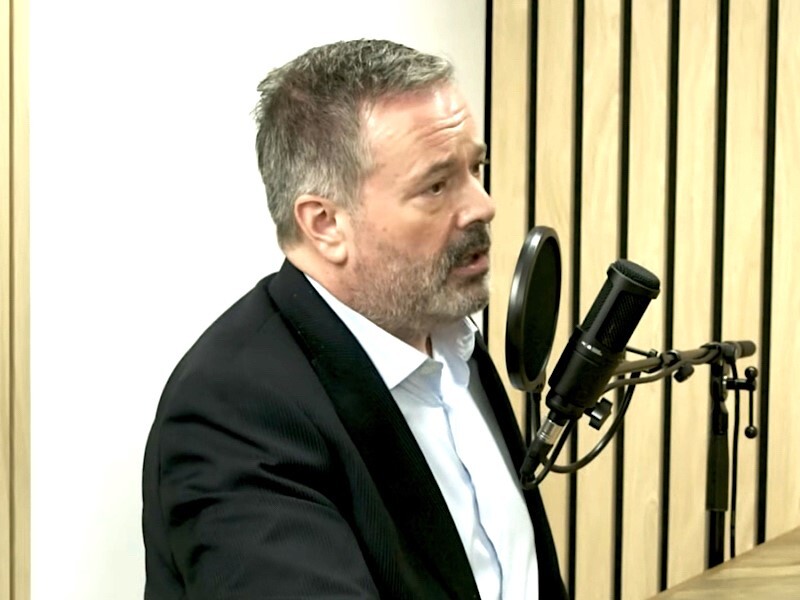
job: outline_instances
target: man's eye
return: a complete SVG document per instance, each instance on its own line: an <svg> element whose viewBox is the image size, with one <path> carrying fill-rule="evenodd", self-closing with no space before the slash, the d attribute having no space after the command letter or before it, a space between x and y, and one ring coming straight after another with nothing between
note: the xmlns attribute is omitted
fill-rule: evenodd
<svg viewBox="0 0 800 600"><path fill-rule="evenodd" d="M471 172L473 176L479 177L482 173L484 166L488 164L488 160L481 160L474 164L471 168Z"/></svg>
<svg viewBox="0 0 800 600"><path fill-rule="evenodd" d="M445 191L446 185L446 181L439 181L430 186L428 190L430 194L435 195L439 195Z"/></svg>

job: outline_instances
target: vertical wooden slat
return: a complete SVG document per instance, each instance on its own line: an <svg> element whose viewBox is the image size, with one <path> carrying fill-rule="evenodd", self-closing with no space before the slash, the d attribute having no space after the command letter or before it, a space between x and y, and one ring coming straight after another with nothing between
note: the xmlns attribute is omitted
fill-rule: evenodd
<svg viewBox="0 0 800 600"><path fill-rule="evenodd" d="M679 101L676 211L675 296L673 342L677 349L695 348L709 340L711 332L711 300L713 224L717 23L717 4L715 0L694 0L681 2L680 27ZM705 495L709 400L707 367L700 367L690 380L672 386L672 433L676 442L672 445L669 547L680 550L671 553L668 560L669 586L702 571L705 566Z"/></svg>
<svg viewBox="0 0 800 600"><path fill-rule="evenodd" d="M800 276L800 258L797 253L800 234L800 110L797 103L800 96L800 1L784 0L780 2L778 42L777 109L775 173L774 251L772 301L772 328L769 454L767 489L767 540L800 524L800 434L800 409L794 377L800 344L795 325L800 309L797 281Z"/></svg>
<svg viewBox="0 0 800 600"><path fill-rule="evenodd" d="M775 173L777 94L777 65L779 0L769 0L768 17L768 33L766 99L766 120L765 135L763 224L761 270L761 300L762 312L760 318L760 360L758 418L759 437L758 442L758 484L756 541L759 545L766 540L767 484L769 453L769 402L771 387L772 306L771 300L773 281Z"/></svg>
<svg viewBox="0 0 800 600"><path fill-rule="evenodd" d="M723 302L723 338L759 340L761 247L766 113L767 4L761 0L732 0L730 5L729 42L727 156ZM739 464L736 525L736 552L741 553L753 547L755 539L755 511L757 464L757 441L746 439L743 433L747 417L747 394L742 394L741 414L742 422L739 434ZM758 355L739 362L739 376L743 378L746 365L758 365ZM729 393L727 404L734 409L733 394Z"/></svg>
<svg viewBox="0 0 800 600"><path fill-rule="evenodd" d="M484 140L487 144L491 138L492 112L492 74L493 72L491 63L493 54L493 10L494 4L493 0L486 0L485 50L484 48L485 64L484 87ZM491 166L486 164L483 174L483 181L485 189L491 194ZM487 334L488 311L484 311L484 334Z"/></svg>
<svg viewBox="0 0 800 600"><path fill-rule="evenodd" d="M26 600L30 599L30 563L31 559L30 534L30 324L29 227L29 83L28 59L29 39L29 0L13 0L12 21L12 87L12 189L13 215L12 278L13 336L11 349L13 358L12 421L13 494L12 499L12 600Z"/></svg>
<svg viewBox="0 0 800 600"><path fill-rule="evenodd" d="M711 339L722 340L722 319L723 285L725 260L724 251L725 184L726 178L728 86L729 24L730 0L718 0L719 13L717 37L716 130L714 211L712 279L712 310ZM721 404L725 398L717 398L713 405L711 434L713 440L720 440L725 444L724 475L718 471L723 467L718 460L708 463L708 483L718 482L715 488L709 487L707 499L707 567L715 566L724 561L727 550L725 542L729 515L729 493L731 481L729 464L730 440L723 435L735 425L735 415L728 425L727 405ZM718 455L718 442L713 442L715 446L714 454ZM726 430L719 432L720 426Z"/></svg>
<svg viewBox="0 0 800 600"><path fill-rule="evenodd" d="M9 570L10 596L12 600L28 600L30 596L30 438L29 299L29 159L28 76L28 0L12 0L9 13L10 35L9 85L10 93L10 122L8 140L9 158L4 163L9 165L7 189L9 193L8 212L8 237L3 238L10 247L8 266L8 291L3 293L3 302L8 297L8 351L10 358L8 366L10 461L10 553Z"/></svg>
<svg viewBox="0 0 800 600"><path fill-rule="evenodd" d="M633 11L632 0L622 0L621 44L620 105L619 208L619 224L618 237L619 257L628 259L629 254L628 239L630 223L631 135L632 70L633 22L632 15ZM612 593L614 598L621 598L623 586L624 541L625 533L625 489L628 484L625 477L626 449L624 423L616 433L614 448L613 468L614 472L613 491L613 555ZM614 392L618 404L616 412L620 413L626 392L621 389Z"/></svg>
<svg viewBox="0 0 800 600"><path fill-rule="evenodd" d="M574 71L574 82L575 88L573 108L574 125L572 138L573 176L573 187L571 195L572 223L570 287L570 321L572 328L577 327L580 321L581 281L581 243L582 239L581 226L582 219L584 108L585 16L586 11L585 0L575 0ZM569 512L567 526L569 545L569 561L567 575L568 592L574 597L576 596L576 555L578 544L577 524L578 476L576 472L569 475L568 494ZM573 462L578 460L578 432L575 426L569 440L569 460Z"/></svg>
<svg viewBox="0 0 800 600"><path fill-rule="evenodd" d="M666 163L665 250L662 295L664 315L664 349L674 348L675 264L677 173L679 103L680 29L680 0L668 0L668 81L667 150ZM661 509L659 539L659 590L667 588L669 576L671 504L672 480L672 449L673 445L672 418L673 383L671 378L665 378L662 385L663 393L663 411L661 427Z"/></svg>
<svg viewBox="0 0 800 600"><path fill-rule="evenodd" d="M649 269L662 279L665 248L668 71L668 3L661 0L636 0L632 7L632 38L628 255L631 260ZM658 592L660 489L660 436L663 388L655 383L638 387L625 420L625 466L622 589L624 598L646 598ZM662 296L652 302L635 332L630 344L636 347L663 349L663 325L664 303Z"/></svg>
<svg viewBox="0 0 800 600"><path fill-rule="evenodd" d="M571 192L573 184L572 146L574 89L574 3L560 0L538 0L538 26L537 105L536 180L534 181L536 198L536 224L553 227L558 232L562 262L562 282L557 329L548 365L550 373L570 335L571 273ZM551 473L542 485L542 492L559 555L562 572L566 578L568 568L568 477Z"/></svg>
<svg viewBox="0 0 800 600"><path fill-rule="evenodd" d="M505 368L505 336L509 295L513 273L521 245L527 232L527 164L528 138L526 125L528 117L528 43L529 3L524 0L506 0L495 4L493 14L492 90L492 107L491 138L489 146L492 178L491 194L499 208L492 225L493 245L491 256L491 300L489 308L489 349L509 391L515 411L521 424L523 409L523 396L509 385Z"/></svg>
<svg viewBox="0 0 800 600"><path fill-rule="evenodd" d="M10 0L0 0L0 197L0 599L9 600L11 592L11 493L12 489L11 446L11 403L12 399L11 382L11 241L11 180L10 173L11 161L10 102L11 98L10 15Z"/></svg>
<svg viewBox="0 0 800 600"><path fill-rule="evenodd" d="M582 317L587 313L605 280L607 268L618 256L618 215L620 48L620 0L587 0L585 17L583 134L580 302ZM579 535L576 551L576 598L582 600L591 598L606 599L611 594L613 569L610 549L613 545L612 516L613 454L609 449L578 474L577 526ZM596 445L600 436L583 419L579 429L579 456L583 455Z"/></svg>

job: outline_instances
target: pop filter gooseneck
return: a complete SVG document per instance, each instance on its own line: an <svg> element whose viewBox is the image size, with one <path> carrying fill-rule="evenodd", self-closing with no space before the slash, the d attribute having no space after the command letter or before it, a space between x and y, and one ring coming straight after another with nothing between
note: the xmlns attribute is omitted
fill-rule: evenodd
<svg viewBox="0 0 800 600"><path fill-rule="evenodd" d="M551 227L537 226L530 230L520 252L513 277L507 316L506 339L506 365L511 383L518 389L528 392L542 392L546 378L546 367L555 336L561 289L561 259L557 234Z"/></svg>

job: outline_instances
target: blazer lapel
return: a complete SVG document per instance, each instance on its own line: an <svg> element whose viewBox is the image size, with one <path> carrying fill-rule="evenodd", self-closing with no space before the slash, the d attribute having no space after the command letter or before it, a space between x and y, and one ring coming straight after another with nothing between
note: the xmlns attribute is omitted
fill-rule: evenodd
<svg viewBox="0 0 800 600"><path fill-rule="evenodd" d="M525 451L524 442L518 424L501 379L490 357L482 336L478 333L476 337L476 342L473 357L477 362L480 379L495 415L512 459L516 471L518 472L521 467Z"/></svg>
<svg viewBox="0 0 800 600"><path fill-rule="evenodd" d="M270 285L269 292L301 343L346 429L356 445L400 532L405 532L425 564L430 567L450 595L459 598L478 597L477 588L457 531L437 484L400 410L366 354L350 332L308 282L302 273L287 261Z"/></svg>
<svg viewBox="0 0 800 600"><path fill-rule="evenodd" d="M515 470L518 474L525 456L526 448L517 421L507 397L503 383L488 353L485 343L480 335L476 333L476 342L475 351L473 355L477 362L481 380L510 453ZM522 491L533 525L539 572L539 592L541 597L564 599L568 598L560 573L555 546L542 498L538 488Z"/></svg>

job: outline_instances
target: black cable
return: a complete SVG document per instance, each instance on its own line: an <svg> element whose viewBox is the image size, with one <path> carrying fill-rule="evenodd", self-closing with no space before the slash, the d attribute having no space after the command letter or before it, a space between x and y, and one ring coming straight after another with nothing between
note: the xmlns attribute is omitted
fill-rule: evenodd
<svg viewBox="0 0 800 600"><path fill-rule="evenodd" d="M638 378L635 383L630 383L629 378L625 378L613 381L606 386L603 391L604 394L612 390L629 385L637 385L657 381L665 378L687 365L699 365L707 363L710 355L716 351L710 348L707 354L694 358L682 358L662 368L650 376Z"/></svg>
<svg viewBox="0 0 800 600"><path fill-rule="evenodd" d="M550 471L565 474L571 474L593 461L608 444L620 426L629 407L636 385L662 379L677 371L686 364L703 364L705 356L693 360L685 359L678 360L647 377L640 377L640 372L632 373L629 377L620 379L607 386L605 392L624 386L628 386L619 411L609 429L593 449L580 459L565 465L556 465L555 463L567 439L577 423L576 419L570 421L565 428L549 458L544 460L542 469L532 482L523 485L527 489L540 485Z"/></svg>
<svg viewBox="0 0 800 600"><path fill-rule="evenodd" d="M695 357L686 357L674 351L667 353L674 360L667 364L663 356L661 356L663 366L649 376L641 377L641 371L633 372L628 378L622 377L606 386L603 393L622 387L628 388L615 418L608 430L591 451L578 460L564 465L556 465L555 463L567 439L573 431L577 423L577 418L569 421L549 457L544 459L541 472L530 482L522 485L527 489L540 485L546 476L551 471L563 474L572 474L592 462L609 443L621 425L631 402L636 385L657 381L665 378L687 366L704 364L708 363L712 355L716 355L719 350L719 344L708 344L706 354ZM740 397L739 390L735 388L736 406L734 433L734 459L731 525L731 554L734 555L735 511L738 444L739 412ZM735 362L730 361L734 379L738 379Z"/></svg>
<svg viewBox="0 0 800 600"><path fill-rule="evenodd" d="M577 420L573 419L566 426L549 459L544 461L542 470L540 473L532 482L523 484L524 489L531 489L541 484L541 483L550 471L562 449L566 441L569 437L576 425Z"/></svg>
<svg viewBox="0 0 800 600"><path fill-rule="evenodd" d="M630 405L635 388L635 384L631 384L626 391L626 393L620 405L620 408L614 420L608 430L591 451L577 461L564 465L558 465L552 464L551 471L558 473L572 473L591 463L609 443L621 425L625 415ZM628 379L638 379L639 373L634 373ZM548 462L554 463L555 457Z"/></svg>
<svg viewBox="0 0 800 600"><path fill-rule="evenodd" d="M635 383L631 383L630 380L633 377L624 378L614 381L607 385L603 392L604 394L615 389L629 385L633 386L645 383L649 383L663 379L677 371L686 364L697 364L682 360L671 365L664 367L656 373L646 377L639 377Z"/></svg>

